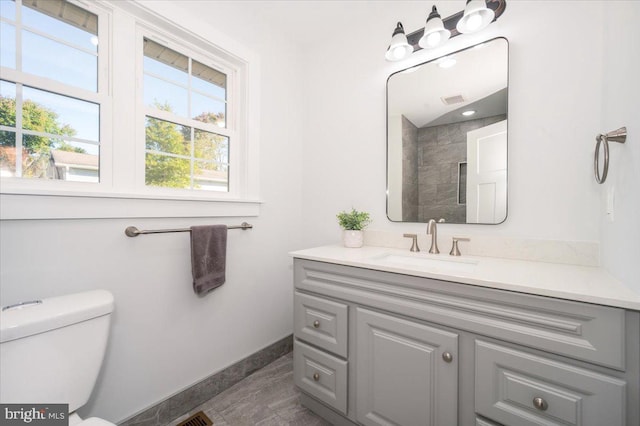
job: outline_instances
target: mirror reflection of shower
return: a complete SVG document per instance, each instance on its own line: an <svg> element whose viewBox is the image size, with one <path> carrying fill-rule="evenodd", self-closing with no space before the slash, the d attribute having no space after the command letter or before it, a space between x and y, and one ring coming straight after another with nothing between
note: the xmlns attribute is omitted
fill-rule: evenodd
<svg viewBox="0 0 640 426"><path fill-rule="evenodd" d="M497 38L391 75L387 83L387 214L391 221L418 222L444 218L447 223L475 223L496 224L505 220L507 212L507 117L508 79L508 44L505 38Z"/></svg>

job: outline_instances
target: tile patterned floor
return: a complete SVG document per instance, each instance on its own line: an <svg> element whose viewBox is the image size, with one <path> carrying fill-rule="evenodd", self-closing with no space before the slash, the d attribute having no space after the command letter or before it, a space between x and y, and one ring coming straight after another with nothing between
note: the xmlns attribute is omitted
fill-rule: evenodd
<svg viewBox="0 0 640 426"><path fill-rule="evenodd" d="M191 412L172 421L168 426L173 426L199 411L203 411L213 422L215 426L329 426L330 424L300 405L299 400L299 392L295 387L293 381L293 364L292 353L288 353L210 400L195 408Z"/></svg>

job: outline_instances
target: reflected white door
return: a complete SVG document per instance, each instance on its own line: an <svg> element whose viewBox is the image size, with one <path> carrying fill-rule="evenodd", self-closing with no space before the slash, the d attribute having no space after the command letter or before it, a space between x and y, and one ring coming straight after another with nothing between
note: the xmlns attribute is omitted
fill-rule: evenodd
<svg viewBox="0 0 640 426"><path fill-rule="evenodd" d="M467 133L467 194L466 203L467 223L501 223L506 217L507 183L507 121L505 120Z"/></svg>

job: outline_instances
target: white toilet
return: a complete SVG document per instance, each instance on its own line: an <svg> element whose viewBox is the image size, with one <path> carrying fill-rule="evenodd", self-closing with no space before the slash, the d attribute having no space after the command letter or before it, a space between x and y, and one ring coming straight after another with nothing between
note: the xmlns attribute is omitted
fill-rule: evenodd
<svg viewBox="0 0 640 426"><path fill-rule="evenodd" d="M0 314L0 403L40 404L57 403L69 404L69 425L96 426L114 426L110 422L94 417L83 421L75 412L87 402L97 379L105 351L114 301L112 294L104 290L97 290L57 297L5 307Z"/></svg>

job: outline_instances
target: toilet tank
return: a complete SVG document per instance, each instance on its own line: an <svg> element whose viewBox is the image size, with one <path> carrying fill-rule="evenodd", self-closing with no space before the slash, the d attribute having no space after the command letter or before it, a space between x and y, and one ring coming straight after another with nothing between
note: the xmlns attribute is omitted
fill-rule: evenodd
<svg viewBox="0 0 640 426"><path fill-rule="evenodd" d="M81 293L44 299L39 303L26 303L20 306L4 308L0 314L0 403L68 403L70 413L84 405L89 398L100 370L107 342L111 315L114 303L112 294L104 290L96 290Z"/></svg>

